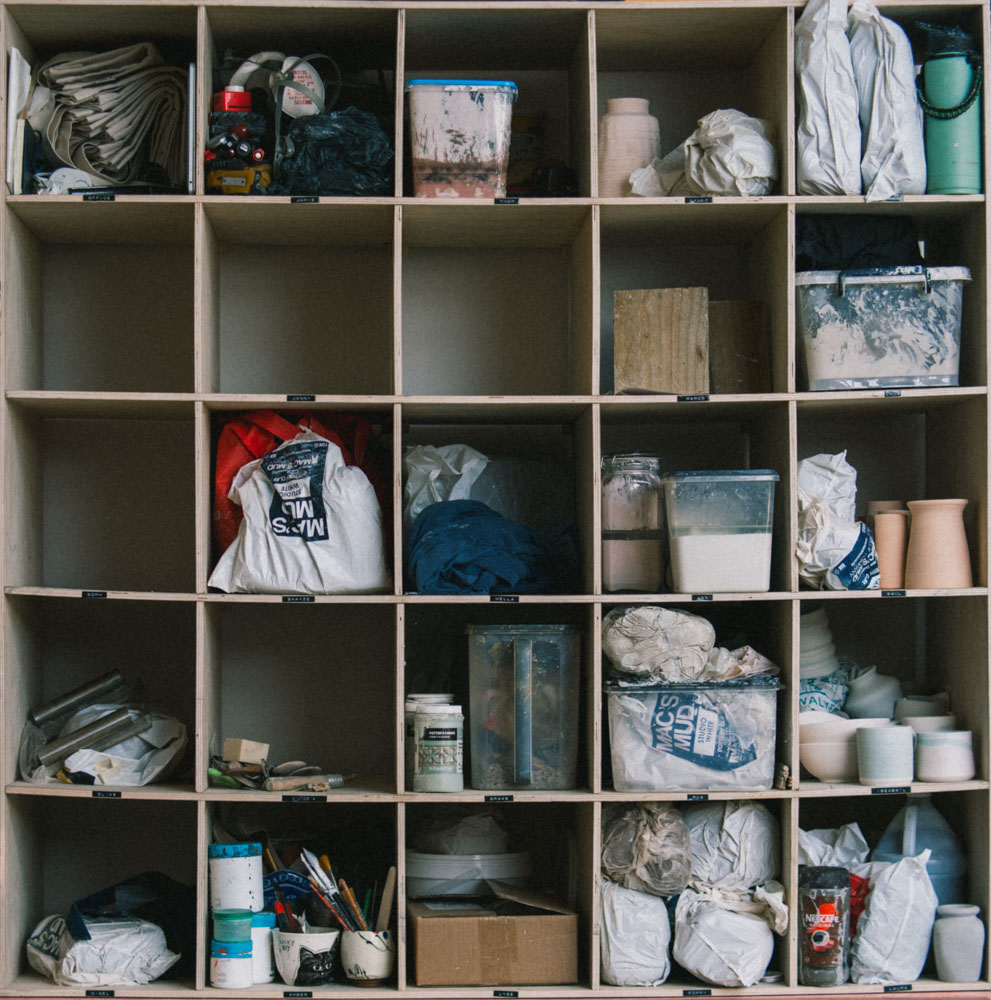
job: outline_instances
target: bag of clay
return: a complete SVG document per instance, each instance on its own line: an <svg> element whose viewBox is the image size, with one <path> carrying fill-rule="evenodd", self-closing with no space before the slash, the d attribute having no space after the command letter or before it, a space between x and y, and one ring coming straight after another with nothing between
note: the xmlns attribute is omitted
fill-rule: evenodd
<svg viewBox="0 0 991 1000"><path fill-rule="evenodd" d="M658 607L638 606L613 609L603 618L602 635L603 652L616 675L646 680L687 681L696 680L706 667L710 651L715 643L715 629L705 618L684 611Z"/></svg>
<svg viewBox="0 0 991 1000"><path fill-rule="evenodd" d="M798 96L797 153L797 190L799 194L824 195L856 195L861 193L861 134L858 97L847 34L847 0L809 0L795 27L795 67Z"/></svg>
<svg viewBox="0 0 991 1000"><path fill-rule="evenodd" d="M799 461L797 478L799 507L799 522L796 548L801 581L817 589L842 590L866 590L880 588L880 576L873 536L865 524L855 520L856 470L847 462L845 450L837 455L819 454Z"/></svg>
<svg viewBox="0 0 991 1000"><path fill-rule="evenodd" d="M927 849L917 856L903 858L891 864L878 863L879 871L871 865L870 887L852 946L850 958L851 981L860 984L890 984L914 982L921 975L929 950L931 933L938 901L927 870L931 850Z"/></svg>
<svg viewBox="0 0 991 1000"><path fill-rule="evenodd" d="M925 194L926 173L923 114L917 93L913 53L908 37L900 26L885 17L868 0L854 0L850 12L848 33L853 70L857 88L862 136L861 178L867 201L886 200L906 194Z"/></svg>
<svg viewBox="0 0 991 1000"><path fill-rule="evenodd" d="M676 908L673 957L685 970L707 983L728 987L752 987L764 976L773 953L774 945L773 933L767 922L757 914L724 909L713 899L689 889L680 895Z"/></svg>
<svg viewBox="0 0 991 1000"><path fill-rule="evenodd" d="M243 465L233 482L229 496L242 507L244 516L233 544L223 553L207 584L229 593L337 594L382 592L392 585L386 562L380 505L369 479L359 467L346 465L340 447L310 430L304 430L261 458Z"/></svg>
<svg viewBox="0 0 991 1000"><path fill-rule="evenodd" d="M678 895L687 885L691 876L692 858L688 829L678 809L670 803L645 803L618 810L604 810L601 859L602 874L608 879L626 888L662 896Z"/></svg>
<svg viewBox="0 0 991 1000"><path fill-rule="evenodd" d="M692 885L699 883L724 889L749 890L756 885L776 879L779 867L779 831L777 822L765 805L751 800L742 800L688 805L682 811L689 833L692 855Z"/></svg>
<svg viewBox="0 0 991 1000"><path fill-rule="evenodd" d="M446 500L469 499L472 486L487 466L489 458L470 447L461 443L436 447L428 445L410 447L405 451L403 459L405 481L403 515L404 528L408 529L422 510L431 504Z"/></svg>
<svg viewBox="0 0 991 1000"><path fill-rule="evenodd" d="M659 986L665 982L670 972L669 948L671 935L669 914L664 899L652 894L626 888L604 879L601 886L601 979L607 984L621 986Z"/></svg>

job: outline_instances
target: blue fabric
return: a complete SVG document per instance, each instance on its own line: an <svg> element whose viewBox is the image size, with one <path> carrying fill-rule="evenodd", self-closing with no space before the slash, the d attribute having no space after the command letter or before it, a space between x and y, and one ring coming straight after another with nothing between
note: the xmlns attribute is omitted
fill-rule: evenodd
<svg viewBox="0 0 991 1000"><path fill-rule="evenodd" d="M470 500L439 501L425 508L415 520L406 545L408 585L416 592L438 594L491 593L553 593L560 584L564 567L574 568L573 561L540 532L504 517L485 504Z"/></svg>

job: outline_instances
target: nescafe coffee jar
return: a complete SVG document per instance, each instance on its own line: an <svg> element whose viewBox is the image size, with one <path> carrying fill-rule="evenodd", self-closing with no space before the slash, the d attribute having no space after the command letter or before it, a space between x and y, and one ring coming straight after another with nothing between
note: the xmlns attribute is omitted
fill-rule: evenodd
<svg viewBox="0 0 991 1000"><path fill-rule="evenodd" d="M839 986L849 979L849 958L850 873L846 868L826 866L800 866L798 873L798 888L800 920L800 952L799 979L802 985L820 987Z"/></svg>

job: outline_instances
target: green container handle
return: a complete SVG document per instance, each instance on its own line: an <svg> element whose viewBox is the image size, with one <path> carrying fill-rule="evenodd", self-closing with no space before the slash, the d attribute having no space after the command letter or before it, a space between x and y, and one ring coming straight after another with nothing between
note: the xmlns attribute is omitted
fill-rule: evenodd
<svg viewBox="0 0 991 1000"><path fill-rule="evenodd" d="M944 52L928 56L927 61L944 58L964 57L973 70L973 79L970 91L961 103L953 107L945 108L940 108L930 103L925 96L924 91L925 63L917 79L917 87L920 103L926 115L930 117L945 120L953 119L961 116L974 104L980 92L983 74L983 67L980 54L972 52Z"/></svg>

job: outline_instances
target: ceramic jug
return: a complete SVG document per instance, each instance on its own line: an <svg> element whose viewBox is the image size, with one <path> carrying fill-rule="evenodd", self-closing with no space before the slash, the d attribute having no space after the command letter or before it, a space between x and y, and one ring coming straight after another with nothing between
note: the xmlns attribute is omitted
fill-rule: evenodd
<svg viewBox="0 0 991 1000"><path fill-rule="evenodd" d="M606 114L598 120L598 197L623 197L631 194L630 175L636 170L647 165L660 154L659 124L657 118L649 113L649 101L641 98L617 98L605 100Z"/></svg>
<svg viewBox="0 0 991 1000"><path fill-rule="evenodd" d="M905 587L911 589L955 589L972 587L972 579L970 557L963 520L963 511L969 501L965 499L934 499L907 502L912 516L905 566Z"/></svg>
<svg viewBox="0 0 991 1000"><path fill-rule="evenodd" d="M984 954L985 928L979 916L980 908L976 905L958 903L941 905L937 907L932 940L938 978L945 982L971 983L980 980Z"/></svg>
<svg viewBox="0 0 991 1000"><path fill-rule="evenodd" d="M874 665L850 678L848 694L842 709L852 718L892 718L896 701L901 697L901 685L897 678L878 673Z"/></svg>

